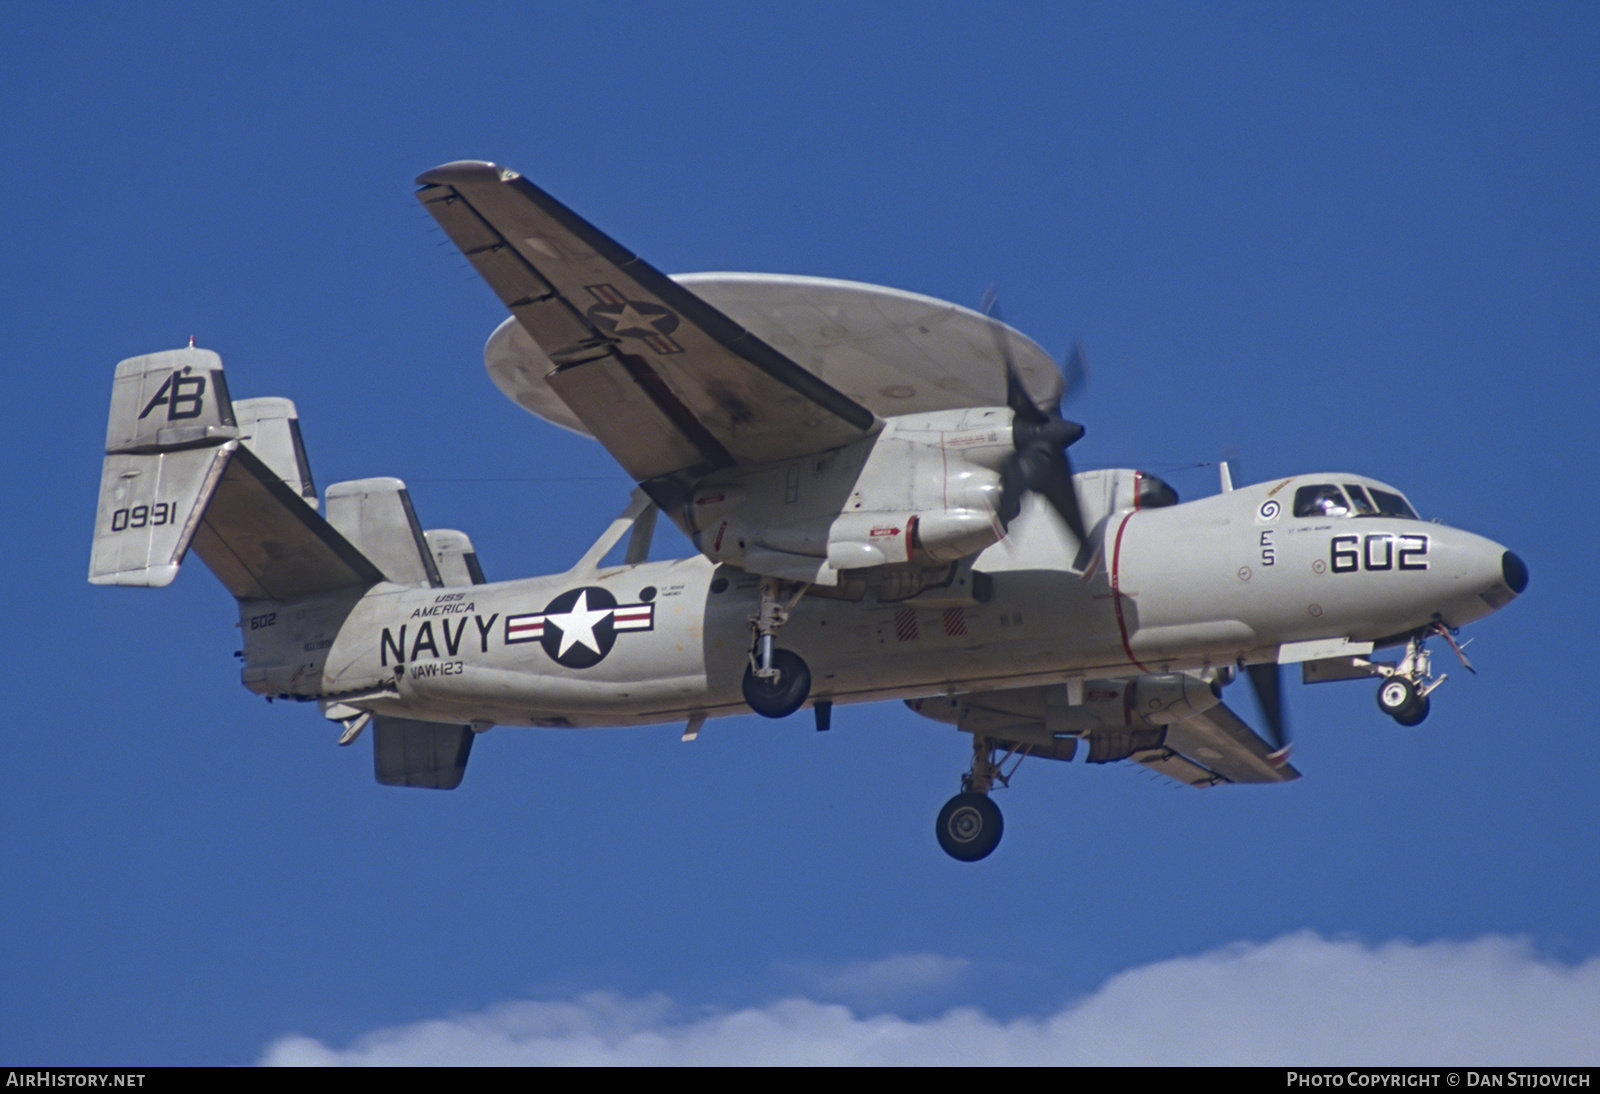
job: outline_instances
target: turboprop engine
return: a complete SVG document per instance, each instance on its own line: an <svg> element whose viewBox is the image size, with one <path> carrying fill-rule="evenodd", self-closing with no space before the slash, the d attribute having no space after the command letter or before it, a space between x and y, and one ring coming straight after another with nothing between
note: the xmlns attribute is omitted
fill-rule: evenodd
<svg viewBox="0 0 1600 1094"><path fill-rule="evenodd" d="M822 454L739 472L713 475L702 481L688 500L686 517L697 545L709 558L773 576L828 585L838 584L839 572L902 564L937 567L978 553L1004 535L1002 516L1010 504L1004 483L1007 461L1015 459L1013 411L1002 407L941 411L890 418L878 434Z"/></svg>

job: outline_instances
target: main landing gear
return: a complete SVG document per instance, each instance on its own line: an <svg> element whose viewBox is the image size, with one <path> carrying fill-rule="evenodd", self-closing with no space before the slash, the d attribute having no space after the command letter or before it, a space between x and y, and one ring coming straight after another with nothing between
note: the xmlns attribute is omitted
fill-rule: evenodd
<svg viewBox="0 0 1600 1094"><path fill-rule="evenodd" d="M996 761L994 748L987 737L974 733L974 757L971 771L962 777L962 792L949 800L940 811L936 824L936 835L941 848L955 859L969 862L981 860L994 851L1003 835L1003 820L1001 812L988 795L995 782L1008 786L1008 777L1000 767L1010 753Z"/></svg>
<svg viewBox="0 0 1600 1094"><path fill-rule="evenodd" d="M1408 640L1405 654L1400 661L1392 666L1377 666L1385 677L1378 690L1377 699L1379 708L1402 726L1416 726L1426 718L1430 710L1430 694L1448 678L1444 673L1434 679L1431 675L1431 659L1425 645L1428 638L1437 635L1444 638L1469 672L1476 672L1444 623L1436 621L1432 626L1415 634Z"/></svg>
<svg viewBox="0 0 1600 1094"><path fill-rule="evenodd" d="M759 613L751 618L753 638L748 664L742 680L742 692L746 702L756 713L772 718L784 717L799 709L808 697L811 684L811 673L803 659L792 651L776 649L774 644L775 634L788 620L790 612L809 586L801 583L786 604L781 600L782 582L767 576L761 580Z"/></svg>

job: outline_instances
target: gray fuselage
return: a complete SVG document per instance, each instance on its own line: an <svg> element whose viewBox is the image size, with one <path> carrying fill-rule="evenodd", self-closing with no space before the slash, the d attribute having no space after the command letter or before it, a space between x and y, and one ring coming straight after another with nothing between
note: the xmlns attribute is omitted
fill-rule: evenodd
<svg viewBox="0 0 1600 1094"><path fill-rule="evenodd" d="M797 603L781 637L812 669L811 701L854 702L1013 688L1087 678L1194 670L1281 659L1284 647L1321 641L1384 642L1438 621L1455 628L1493 611L1515 594L1504 547L1470 533L1404 516L1293 516L1288 502L1300 485L1321 480L1378 485L1358 475L1299 476L1161 508L1115 510L1100 516L1083 551L1048 512L1037 507L1014 522L1006 539L975 557L969 585L895 600L807 595ZM744 712L740 689L759 597L756 575L695 557L496 583L444 588L390 585L290 603L242 602L246 685L261 694L345 703L380 714L460 724L603 726L653 723Z"/></svg>

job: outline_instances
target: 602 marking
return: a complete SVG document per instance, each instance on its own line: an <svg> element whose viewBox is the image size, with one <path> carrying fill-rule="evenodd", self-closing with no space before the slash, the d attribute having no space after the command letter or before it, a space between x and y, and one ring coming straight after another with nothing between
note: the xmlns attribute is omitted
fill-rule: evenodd
<svg viewBox="0 0 1600 1094"><path fill-rule="evenodd" d="M1359 571L1386 571L1390 570L1415 571L1427 570L1428 535L1409 534L1396 537L1387 533L1377 533L1364 536L1348 535L1333 536L1330 544L1332 572L1347 573Z"/></svg>

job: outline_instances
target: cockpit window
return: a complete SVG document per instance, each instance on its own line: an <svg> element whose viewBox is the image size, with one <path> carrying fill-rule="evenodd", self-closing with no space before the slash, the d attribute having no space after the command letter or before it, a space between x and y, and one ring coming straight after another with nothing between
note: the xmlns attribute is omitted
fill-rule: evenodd
<svg viewBox="0 0 1600 1094"><path fill-rule="evenodd" d="M1294 512L1295 517L1349 516L1351 512L1349 505L1339 487L1333 484L1318 484L1299 488L1295 493Z"/></svg>
<svg viewBox="0 0 1600 1094"><path fill-rule="evenodd" d="M1298 517L1349 517L1386 516L1419 519L1405 499L1392 492L1353 483L1345 483L1342 488L1335 484L1319 484L1302 487L1297 490L1294 499L1294 515Z"/></svg>
<svg viewBox="0 0 1600 1094"><path fill-rule="evenodd" d="M1396 494L1373 488L1371 494L1381 515L1418 519L1417 514L1403 498Z"/></svg>
<svg viewBox="0 0 1600 1094"><path fill-rule="evenodd" d="M1378 511L1368 496L1364 487L1358 484L1345 483L1345 489L1353 504L1357 515L1364 516L1375 515Z"/></svg>

